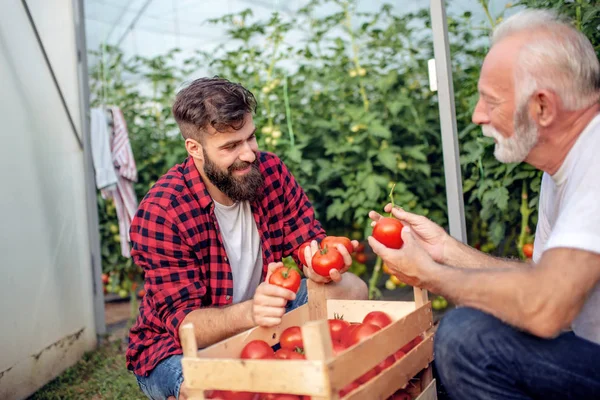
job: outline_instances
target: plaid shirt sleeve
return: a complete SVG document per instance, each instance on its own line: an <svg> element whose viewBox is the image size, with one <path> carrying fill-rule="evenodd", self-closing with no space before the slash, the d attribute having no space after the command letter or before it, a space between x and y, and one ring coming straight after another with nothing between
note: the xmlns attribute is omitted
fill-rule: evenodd
<svg viewBox="0 0 600 400"><path fill-rule="evenodd" d="M284 230L286 241L283 256L289 256L290 254L297 264L301 265L298 255L299 248L303 243L315 239L320 242L326 236L325 232L320 223L315 217L312 205L306 194L297 182L291 173L283 163L281 163L281 179L285 192L284 217L285 215Z"/></svg>
<svg viewBox="0 0 600 400"><path fill-rule="evenodd" d="M131 237L134 247L133 255L135 263L143 268L145 272L145 287L156 314L176 343L180 343L178 329L185 316L192 311L201 307L203 298L207 293L207 287L202 283L201 270L198 265L199 261L192 250L184 241L184 237L173 217L161 206L150 202L145 202L141 206L132 226Z"/></svg>

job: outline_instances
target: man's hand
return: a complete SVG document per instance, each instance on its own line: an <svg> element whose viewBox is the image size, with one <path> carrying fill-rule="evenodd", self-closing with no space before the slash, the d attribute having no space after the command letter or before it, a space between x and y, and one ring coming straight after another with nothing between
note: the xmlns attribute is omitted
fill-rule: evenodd
<svg viewBox="0 0 600 400"><path fill-rule="evenodd" d="M405 226L402 231L403 246L399 249L392 249L387 247L371 236L368 237L368 241L374 252L381 257L387 266L401 281L413 286L422 288L426 279L430 276L434 266L437 265L430 255L418 242L409 226Z"/></svg>
<svg viewBox="0 0 600 400"><path fill-rule="evenodd" d="M303 272L306 277L318 283L340 282L342 279L342 274L346 272L352 264L352 257L346 248L346 247L338 243L335 247L343 257L345 266L341 270L333 269L329 270L329 278L318 274L312 269L312 258L319 250L319 245L316 240L313 240L310 246L306 246L304 250L305 254L304 254L307 265L303 265ZM352 240L351 242L354 249L358 247L358 241Z"/></svg>
<svg viewBox="0 0 600 400"><path fill-rule="evenodd" d="M287 301L295 300L296 294L290 290L268 283L271 274L278 268L283 266L283 262L269 263L266 279L257 288L253 299L252 310L252 317L254 324L266 327L275 326L281 323L281 317L285 314Z"/></svg>
<svg viewBox="0 0 600 400"><path fill-rule="evenodd" d="M444 229L432 221L425 217L407 212L402 209L397 207L393 208L391 204L387 204L384 209L388 214L391 210L393 216L400 220L406 226L410 227L414 238L421 247L437 262L444 263L444 248L451 237L446 233ZM382 216L374 211L370 211L368 216L373 220L372 225L373 227Z"/></svg>

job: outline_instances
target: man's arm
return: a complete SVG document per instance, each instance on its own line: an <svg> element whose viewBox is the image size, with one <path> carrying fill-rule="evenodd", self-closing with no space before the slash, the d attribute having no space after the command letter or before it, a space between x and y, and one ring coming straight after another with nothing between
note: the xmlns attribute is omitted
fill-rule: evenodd
<svg viewBox="0 0 600 400"><path fill-rule="evenodd" d="M489 313L506 322L540 337L550 338L556 336L563 328L568 328L583 306L588 295L600 279L600 254L570 248L555 248L545 252L536 268L472 269L461 269L433 263L433 267L427 268L423 280L423 287L435 293L439 293L457 304L476 308Z"/></svg>
<svg viewBox="0 0 600 400"><path fill-rule="evenodd" d="M495 257L482 252L459 241L447 234L444 246L442 263L451 266L461 268L481 269L486 268L510 268L529 267L531 264L517 260L513 260Z"/></svg>
<svg viewBox="0 0 600 400"><path fill-rule="evenodd" d="M221 308L203 308L197 309L187 314L179 328L188 323L193 323L195 334L198 346L201 348L211 345L255 326L252 317L252 299L244 302Z"/></svg>

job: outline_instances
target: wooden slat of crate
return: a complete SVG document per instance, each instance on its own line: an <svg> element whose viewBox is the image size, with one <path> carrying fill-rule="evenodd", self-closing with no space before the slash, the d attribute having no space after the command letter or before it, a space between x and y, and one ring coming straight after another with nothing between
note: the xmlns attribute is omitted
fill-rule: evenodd
<svg viewBox="0 0 600 400"><path fill-rule="evenodd" d="M436 381L434 378L426 387L423 391L415 400L437 400L438 398L437 396Z"/></svg>
<svg viewBox="0 0 600 400"><path fill-rule="evenodd" d="M411 379L421 370L427 366L433 359L433 334L429 333L422 342L413 349L404 357L397 361L390 367L371 380L343 398L343 400L363 400L386 399L399 389L405 387ZM356 361L353 366L358 364Z"/></svg>
<svg viewBox="0 0 600 400"><path fill-rule="evenodd" d="M185 385L197 389L201 388L221 390L299 394L306 394L314 396L325 396L328 391L323 384L325 371L324 364L319 361L291 360L257 360L184 358L182 360L183 373L186 378Z"/></svg>
<svg viewBox="0 0 600 400"><path fill-rule="evenodd" d="M432 325L432 317L431 302L401 318L355 346L342 352L327 365L330 376L331 386L335 389L340 390L348 384L363 375L417 336L430 329ZM413 376L421 369L425 368L434 356L431 348L431 353L426 356L427 361L423 358L419 369L414 372ZM358 304L355 308L361 308Z"/></svg>

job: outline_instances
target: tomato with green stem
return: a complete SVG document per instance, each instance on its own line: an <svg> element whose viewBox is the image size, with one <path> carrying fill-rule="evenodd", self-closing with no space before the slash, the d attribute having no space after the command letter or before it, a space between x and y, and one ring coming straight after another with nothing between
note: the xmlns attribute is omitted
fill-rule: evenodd
<svg viewBox="0 0 600 400"><path fill-rule="evenodd" d="M330 276L330 271L333 269L341 270L345 265L343 257L337 249L328 247L321 249L316 253L315 253L312 259L312 269L318 274L326 277Z"/></svg>
<svg viewBox="0 0 600 400"><path fill-rule="evenodd" d="M336 248L336 244L340 244L345 247L351 255L354 251L354 249L351 240L345 237L337 236L327 236L322 240L320 244L321 248L329 247L330 248Z"/></svg>
<svg viewBox="0 0 600 400"><path fill-rule="evenodd" d="M271 275L269 279L269 283L285 288L292 291L292 292L297 293L301 283L301 277L299 272L295 268L291 267L287 267L283 266L276 269Z"/></svg>

